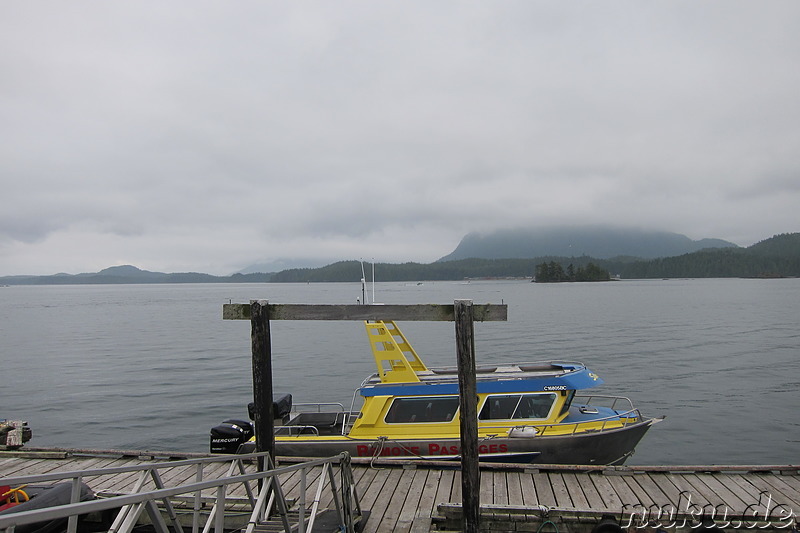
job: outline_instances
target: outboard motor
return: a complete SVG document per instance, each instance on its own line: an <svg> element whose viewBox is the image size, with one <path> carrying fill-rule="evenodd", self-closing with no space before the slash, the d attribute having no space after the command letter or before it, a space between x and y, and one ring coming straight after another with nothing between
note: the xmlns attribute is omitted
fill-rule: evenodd
<svg viewBox="0 0 800 533"><path fill-rule="evenodd" d="M253 437L254 433L253 427L251 423L246 421L232 419L225 421L221 424L212 428L210 432L210 449L211 453L235 454L241 445Z"/></svg>
<svg viewBox="0 0 800 533"><path fill-rule="evenodd" d="M251 453L254 449L253 442L246 446L241 446L249 441L254 435L254 423L236 419L230 419L211 429L210 434L210 452L227 454L244 453ZM287 393L273 393L272 412L275 426L285 425L288 421L292 407L292 395ZM255 419L255 405L251 402L248 406L248 413L252 421Z"/></svg>

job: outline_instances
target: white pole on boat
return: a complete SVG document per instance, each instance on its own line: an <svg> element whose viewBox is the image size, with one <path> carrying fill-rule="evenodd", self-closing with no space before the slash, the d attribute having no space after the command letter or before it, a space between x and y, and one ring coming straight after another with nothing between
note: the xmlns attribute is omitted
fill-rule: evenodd
<svg viewBox="0 0 800 533"><path fill-rule="evenodd" d="M372 302L374 305L375 301L375 264L374 259L373 257L372 264Z"/></svg>
<svg viewBox="0 0 800 533"><path fill-rule="evenodd" d="M363 261L362 259L361 264L362 275L361 282L362 298L361 303L366 306L369 302L367 300L366 283L366 279Z"/></svg>

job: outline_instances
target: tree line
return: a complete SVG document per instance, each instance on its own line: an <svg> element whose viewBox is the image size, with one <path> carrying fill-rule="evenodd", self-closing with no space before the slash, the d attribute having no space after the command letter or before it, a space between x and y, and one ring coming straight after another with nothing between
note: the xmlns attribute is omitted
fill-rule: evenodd
<svg viewBox="0 0 800 533"><path fill-rule="evenodd" d="M551 260L549 263L541 263L536 266L534 280L536 283L581 282L608 281L612 278L609 272L592 262L587 263L585 267L579 265L576 269L573 263L570 263L565 270L561 264Z"/></svg>
<svg viewBox="0 0 800 533"><path fill-rule="evenodd" d="M425 264L409 262L400 264L376 263L376 278L381 281L424 281L502 278L522 278L553 279L557 281L589 281L606 276L634 279L687 277L695 278L724 277L800 277L800 233L778 235L747 248L726 248L708 249L678 256L648 260L633 258L599 259L586 256L574 257L559 257L549 256L530 259L468 259ZM40 276L16 276L0 277L0 285L34 284L165 283L323 282L357 282L361 276L361 265L359 261L342 261L319 268L292 269L274 273L236 274L224 277L198 273L177 273L171 274L139 272L134 276L92 274Z"/></svg>
<svg viewBox="0 0 800 533"><path fill-rule="evenodd" d="M430 263L376 264L376 278L381 281L426 281L492 278L520 278L553 279L557 281L590 281L618 276L624 279L668 278L685 277L699 278L720 277L800 277L800 233L778 235L747 248L720 248L703 250L678 256L648 260L633 258L599 259L587 256L573 257L548 256L530 259L468 259ZM325 267L312 269L293 269L271 274L270 282L321 282L356 281L360 280L361 267L359 261L343 261Z"/></svg>

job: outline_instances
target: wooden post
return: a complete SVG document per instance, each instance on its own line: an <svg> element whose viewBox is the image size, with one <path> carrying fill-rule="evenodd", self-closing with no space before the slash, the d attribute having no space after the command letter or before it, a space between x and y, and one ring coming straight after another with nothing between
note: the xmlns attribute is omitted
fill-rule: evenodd
<svg viewBox="0 0 800 533"><path fill-rule="evenodd" d="M269 451L274 463L275 452L270 332L269 326L270 320L368 320L455 321L459 376L461 411L461 431L464 507L465 517L470 516L471 531L477 531L479 512L479 478L477 440L477 395L476 388L473 321L505 321L507 317L507 305L485 304L473 305L472 300L456 300L453 306L434 304L406 305L339 305L271 304L266 300L254 300L247 304L223 304L223 320L250 320L252 329L253 378L257 451ZM467 505L469 495L473 504Z"/></svg>
<svg viewBox="0 0 800 533"><path fill-rule="evenodd" d="M268 300L251 300L250 305L253 386L255 410L254 415L256 446L256 452L268 451L274 463L275 451L273 407L273 394L269 305ZM261 456L258 460L258 471L264 471L264 462Z"/></svg>
<svg viewBox="0 0 800 533"><path fill-rule="evenodd" d="M476 373L474 346L474 332L472 300L454 300L456 344L458 367L460 402L460 428L461 450L463 529L464 533L475 533L479 532L480 502L480 474L478 461L477 398Z"/></svg>

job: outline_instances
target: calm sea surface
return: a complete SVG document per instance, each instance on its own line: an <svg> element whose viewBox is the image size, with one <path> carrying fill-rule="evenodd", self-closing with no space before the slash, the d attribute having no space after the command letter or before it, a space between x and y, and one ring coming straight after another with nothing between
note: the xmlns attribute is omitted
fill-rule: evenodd
<svg viewBox="0 0 800 533"><path fill-rule="evenodd" d="M701 280L625 281L597 284L538 285L522 281L377 283L377 301L388 303L451 303L456 299L509 304L509 321L475 324L478 363L558 359L584 361L606 382L597 392L630 396L645 414L667 416L647 434L628 464L797 464L800 445L800 280ZM31 446L199 451L207 450L209 429L228 417L244 418L251 391L249 321L222 321L222 303L267 299L274 303L354 303L360 295L360 284L245 284L66 286L16 286L0 288L0 418L27 419L35 432ZM273 368L276 390L293 393L295 402L337 401L349 406L355 388L366 375L375 371L362 324L355 322L277 322L272 323ZM404 323L400 325L427 364L455 365L454 324L450 323Z"/></svg>

